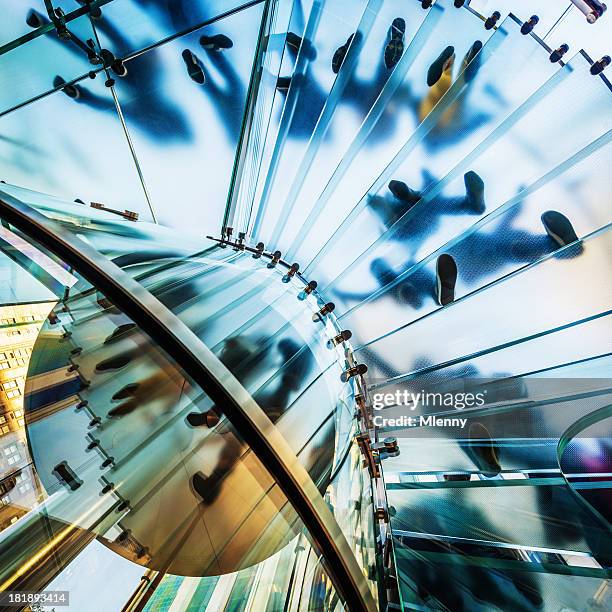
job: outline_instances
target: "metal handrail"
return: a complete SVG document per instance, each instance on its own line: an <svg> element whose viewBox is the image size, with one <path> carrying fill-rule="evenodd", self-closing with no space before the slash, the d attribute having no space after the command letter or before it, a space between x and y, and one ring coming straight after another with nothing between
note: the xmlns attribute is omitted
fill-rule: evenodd
<svg viewBox="0 0 612 612"><path fill-rule="evenodd" d="M364 576L351 549L333 515L321 496L309 475L277 429L248 392L200 339L166 307L143 287L117 266L86 243L28 205L4 194L0 198L0 217L67 263L106 296L172 357L177 364L206 392L214 403L223 407L224 414L276 481L307 529L317 550L322 556L333 585L351 611L375 610L376 606Z"/></svg>

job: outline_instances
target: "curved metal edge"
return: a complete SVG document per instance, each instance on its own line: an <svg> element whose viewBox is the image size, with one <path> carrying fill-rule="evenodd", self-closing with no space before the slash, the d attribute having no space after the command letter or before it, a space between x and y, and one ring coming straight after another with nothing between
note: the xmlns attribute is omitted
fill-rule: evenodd
<svg viewBox="0 0 612 612"><path fill-rule="evenodd" d="M0 192L0 216L29 237L69 264L110 299L164 350L168 353L185 372L207 393L214 403L223 407L226 416L273 477L304 524L323 559L334 586L351 611L376 610L375 602L368 588L366 580L346 539L330 510L319 493L314 483L283 437L251 396L230 372L187 326L142 286L89 245L31 207Z"/></svg>
<svg viewBox="0 0 612 612"><path fill-rule="evenodd" d="M557 444L557 461L560 472L568 488L573 494L581 506L594 516L601 526L612 534L612 526L608 520L574 488L562 468L562 462L563 456L568 445L573 440L583 431L592 425L596 424L612 417L612 404L608 404L593 411L583 416L577 420L562 433Z"/></svg>

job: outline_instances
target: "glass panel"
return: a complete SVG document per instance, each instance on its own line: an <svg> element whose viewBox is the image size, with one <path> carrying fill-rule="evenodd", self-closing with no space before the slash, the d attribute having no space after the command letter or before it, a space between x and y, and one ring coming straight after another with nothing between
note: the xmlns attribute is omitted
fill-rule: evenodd
<svg viewBox="0 0 612 612"><path fill-rule="evenodd" d="M305 38L306 18L312 14L313 0L304 0L294 3L288 30L281 35L279 39L274 39L274 47L280 55L280 69L278 74L267 75L266 84L273 93L273 101L265 134L265 140L261 143L262 151L258 172L254 179L253 191L248 202L248 214L249 224L255 220L251 216L251 210L255 202L259 202L264 188L268 169L270 166L275 149L279 131L281 127L282 114L286 99L286 95L277 89L277 76L289 74L294 70L296 59L296 52L286 44L287 34L291 32ZM258 93L259 99L265 88Z"/></svg>
<svg viewBox="0 0 612 612"><path fill-rule="evenodd" d="M48 498L1 539L20 538L28 543L17 556L7 558L5 574L9 577L44 541L39 525L42 514L51 517L53 537L61 539L82 527L112 549L134 563L183 575L214 576L265 563L303 531L296 515L258 460L207 395L185 376L172 360L100 292L81 279L60 302L40 333L27 377L26 402L29 443ZM344 345L330 351L328 340L339 332L333 320L313 317L321 307L314 295L297 300L305 282L247 253L219 247L187 257L163 256L165 228L121 220L107 220L109 213L47 199L38 208L60 220L64 227L99 247L152 292L206 341L215 328L215 353L251 393L299 457L339 520L364 568L370 567L375 549L370 484L354 442L354 385L340 380L349 358ZM210 602L221 587L230 607L241 607L248 592L256 592L255 569L236 575L232 583L217 581ZM310 570L309 601L330 598L332 608L339 604L318 561ZM248 305L251 315L242 323L224 315ZM176 596L186 596L203 583L192 580L179 585ZM28 579L51 580L54 570L27 575ZM124 258L121 239L132 240L131 259ZM32 191L23 193L34 201Z"/></svg>
<svg viewBox="0 0 612 612"><path fill-rule="evenodd" d="M98 202L110 208L138 212L144 219L149 217L148 207L113 99L103 82L102 76L92 81L88 80L78 84L80 98L72 99L60 91L20 109L0 119L3 137L0 143L0 155L3 160L3 178L6 182L41 190L69 201Z"/></svg>
<svg viewBox="0 0 612 612"><path fill-rule="evenodd" d="M545 612L557 612L561 610L579 610L586 605L594 609L605 608L609 599L607 580L603 577L596 577L548 573L534 562L530 563L507 561L502 552L498 553L500 560L490 559L478 565L464 555L454 554L428 554L425 560L421 552L412 553L409 549L396 545L400 588L403 603L407 608L423 606L427 609L445 607L452 610L467 609L477 612L488 612L493 609L508 610L531 610L536 608ZM522 565L525 569L513 569ZM442 581L439 577L440 573L445 577Z"/></svg>
<svg viewBox="0 0 612 612"><path fill-rule="evenodd" d="M73 42L60 39L55 30L38 37L20 46L0 55L0 114L58 86L58 76L68 81L84 76L95 67L89 61L85 52ZM68 29L84 42L96 39L88 16L83 16L68 23ZM39 13L44 22L48 22L44 6ZM46 129L49 129L53 115L48 115ZM30 5L26 5L21 11L27 14Z"/></svg>
<svg viewBox="0 0 612 612"><path fill-rule="evenodd" d="M318 201L313 210L318 211L317 221L309 232L300 236L299 260L310 261L341 222L344 228L348 226L358 210L365 206L365 201L351 213L351 210L389 162L401 150L405 156L408 149L420 141L426 130L419 126L431 108L431 92L426 84L428 68L452 40L457 57L463 58L477 39L485 43L494 30L486 31L481 22L465 9L455 9L451 2L434 4L430 11L433 20L438 21L430 31L429 17L424 23L423 38L417 34L414 39L416 56L412 56L410 44L405 55L408 72L402 83L387 102L386 107L394 109L391 127L388 118L383 114L360 147L359 152L348 168L342 168L341 177L334 176L320 195L325 205L324 212ZM461 92L465 87L464 80L460 77L452 92ZM457 77L463 70L457 61ZM315 269L310 263L307 271ZM440 97L438 88L434 88Z"/></svg>
<svg viewBox="0 0 612 612"><path fill-rule="evenodd" d="M99 541L93 540L89 545L85 547L81 554L69 563L45 588L50 591L69 591L70 605L65 609L86 611L95 609L114 610L121 610L138 585L145 569L139 565L121 557ZM102 580L105 588L95 588Z"/></svg>
<svg viewBox="0 0 612 612"><path fill-rule="evenodd" d="M225 420L219 429L193 428L184 419L187 414L207 410L211 405L205 394L183 376L172 361L131 324L130 320L97 292L98 314L82 317L70 305L81 298L76 292L55 310L58 319L45 325L39 341L45 343L45 360L38 360L36 348L28 376L26 408L28 416L28 439L48 497L27 519L0 535L5 540L18 537L32 545L16 547L2 565L8 580L19 564L43 544L33 531L38 516L45 514L58 526L51 531L58 542L79 527L99 535L107 546L130 560L155 569L166 569L182 574L219 574L267 557L296 533L297 519L269 475ZM80 292L89 291L86 282L77 286ZM229 515L223 508L232 507Z"/></svg>
<svg viewBox="0 0 612 612"><path fill-rule="evenodd" d="M271 147L266 135L274 128L273 116L274 108L282 104L284 97L277 91L276 86L284 57L287 32L293 31L292 24L296 21L301 2L298 0L273 4L273 14L261 62L260 82L257 91L255 106L247 134L247 147L243 157L243 165L232 186L234 207L229 214L225 224L242 230L247 228L256 187L267 145Z"/></svg>
<svg viewBox="0 0 612 612"><path fill-rule="evenodd" d="M482 86L480 99L496 107L487 119L474 116L473 102L467 103L468 88L450 107L447 99L453 100L453 93L450 89L421 127L433 119L434 125L429 127L424 149L411 151L414 147L406 145L403 152L384 171L355 210L310 266L311 268L325 255L333 253L336 264L327 274L339 273L352 259L356 249L347 250L346 229L361 237L359 254L365 259L364 247L373 243L376 247L386 238L388 251L399 237L399 229L408 226L403 235L410 235L411 241L404 241L413 253L423 244L430 245L427 240L439 225L453 227L450 216L464 220L490 206L492 197L505 190L511 195L531 177L536 178L550 168L551 152L544 150L541 143L530 142L542 122L544 110L550 126L548 106L539 102L553 90L568 95L571 68L561 71L544 84L534 96L529 97L555 68L550 62L535 62L533 55L542 51L533 39L520 36L518 24L509 18L480 53L491 51L490 61L480 60L481 68L469 85ZM530 61L544 68L532 85L514 100L525 103L517 108L513 105L503 113L487 94L506 65L523 82L522 64ZM493 171L490 164L499 162L501 151L516 150L516 155L527 156L522 145L514 141L517 135L529 132L530 166L517 168L521 178L504 177L503 181L497 174L486 183L487 176L480 169ZM590 83L587 62L579 56L574 65L582 69L581 76L585 83L591 85L589 94L597 94L597 83ZM602 127L595 127L595 120L588 135L600 135ZM528 50L526 54L511 52L513 44ZM468 171L452 182L455 191L450 192L449 182L462 171ZM441 224L442 210L447 210L448 223ZM584 108L592 102L586 94L581 101ZM574 152L574 143L568 142L564 152ZM463 192L470 195L463 205L459 195ZM388 231L377 236L380 225ZM509 57L518 58L518 64L513 65ZM394 197L392 188L405 199ZM537 166L531 160L531 155L540 162ZM574 106L566 111L574 114ZM557 163L564 158L560 154Z"/></svg>
<svg viewBox="0 0 612 612"><path fill-rule="evenodd" d="M546 0L470 0L469 4L470 8L488 18L494 11L498 11L504 17L511 12L523 21L527 20L534 14L538 15L539 21L533 31L542 38L563 14L568 6L572 6L569 1L563 1L551 3Z"/></svg>
<svg viewBox="0 0 612 612"><path fill-rule="evenodd" d="M383 125L395 116L398 105L391 102L400 87L405 76L419 56L436 26L443 13L440 5L436 4L433 8L425 13L421 12L421 18L411 19L409 23L416 21L417 27L413 36L405 48L404 53L370 109L364 119L345 152L342 148L338 166L330 165L333 171L327 180L323 189L317 198L317 189L311 199L315 204L305 220L301 231L304 236L308 236L313 226L325 208L329 199L357 156L362 152L372 132L376 132L378 121L382 119ZM288 255L292 257L296 252L301 241L297 241L290 247ZM386 132L384 126L380 134L385 139ZM333 210L325 210L326 215L334 215ZM393 113L389 115L388 104L393 109Z"/></svg>
<svg viewBox="0 0 612 612"><path fill-rule="evenodd" d="M115 86L125 120L134 144L154 209L160 223L203 235L218 234L225 207L242 121L246 95L259 31L263 5L259 4L207 27L153 49L126 62L128 76L117 80ZM234 43L231 48L220 51L203 49L199 42L201 36L226 35ZM197 60L192 64L206 82L201 84L191 79L183 54L190 51Z"/></svg>
<svg viewBox="0 0 612 612"><path fill-rule="evenodd" d="M402 532L414 532L489 542L566 551L604 553L611 543L609 533L578 503L574 494L566 486L530 486L521 484L507 487L449 487L445 489L411 490L387 490L388 503L396 510L391 522L394 534L398 535Z"/></svg>
<svg viewBox="0 0 612 612"><path fill-rule="evenodd" d="M356 301L370 298L367 291L357 293L351 288L364 284L365 273L379 280L379 286L393 288L403 282L405 300L394 319L394 325L405 323L412 319L415 311L422 315L435 309L433 282L437 257L444 249L463 238L465 231L473 242L483 237L473 233L473 215L480 217L486 210L495 211L502 205L509 207L520 202L524 196L550 182L556 181L557 176L609 142L612 134L602 132L603 124L588 112L594 103L606 107L609 93L600 80L589 74L587 61L580 55L568 65L573 72L554 92L563 100L571 99L564 108L565 117L559 108L558 120L551 121L550 108L552 100L546 99L523 117L509 131L501 130L493 145L479 154L485 145L478 148L443 180L421 193L423 197L374 242L375 249L359 257L360 265L353 264L349 273L343 275L338 293ZM513 237L501 223L500 235L510 240L515 258L538 258L558 248L558 244L546 236L543 223L541 234L532 237L521 234ZM350 229L373 237L373 214L367 209ZM466 185L477 182L478 176L484 184L483 200L470 200L466 195ZM559 139L559 125L578 121L584 129L573 132L571 137ZM346 265L348 247L345 239L334 246L335 262ZM516 163L500 172L510 151L515 151ZM479 253L480 246L470 246L470 255L487 259L486 253ZM385 292L374 289L372 307ZM363 331L368 339L377 332L370 328ZM578 90L570 86L574 78L582 84ZM558 142L555 147L541 147L545 143ZM376 275L377 269L386 269L388 273ZM541 140L536 145L536 132ZM531 153L524 154L526 145ZM583 92L586 97L576 100ZM494 249L499 257L497 242ZM525 185L531 185L524 194ZM353 312L352 321L357 319ZM399 274L393 270L400 268Z"/></svg>
<svg viewBox="0 0 612 612"><path fill-rule="evenodd" d="M244 5L262 4L263 0L259 2L249 2L237 0L173 0L169 2L160 2L156 0L140 0L136 2L128 0L114 0L109 4L102 7L102 18L94 20L95 26L99 36L101 47L111 49L115 55L122 57L157 43L161 40L190 28L196 28L206 21L232 11ZM252 14L255 21L257 13L261 11L261 5ZM251 52L248 58L251 62L253 56Z"/></svg>
<svg viewBox="0 0 612 612"><path fill-rule="evenodd" d="M317 55L305 64L305 71L302 75L302 58L298 55L281 122L281 132L275 146L275 151L264 189L253 232L264 242L277 242L279 232L290 213L291 203L287 199L293 199L291 186L294 181L300 181L316 154L316 142L326 135L329 123L337 108L339 99L348 84L364 39L368 36L381 4L380 0L370 0L364 8L362 3L356 4L349 18L340 10L346 7L336 2L327 2L320 18L325 25L311 34L313 48ZM346 41L340 52L344 51L343 72L332 64L338 50L328 45L327 38ZM300 53L307 58L313 52L304 47ZM306 166L300 171L300 163ZM330 63L333 71L330 76ZM357 28L351 33L351 27Z"/></svg>
<svg viewBox="0 0 612 612"><path fill-rule="evenodd" d="M400 373L399 378L414 369L414 360L429 364L451 363L458 358L459 362L543 336L571 325L600 317L608 311L612 296L610 287L593 281L605 272L612 243L612 234L608 231L601 231L581 243L567 247L562 253L550 255L539 263L529 267L471 295L432 315L423 317L414 323L369 344L368 349L384 356L393 371ZM429 338L452 338L453 342L431 344ZM571 281L572 300L561 298L567 295L569 277ZM553 299L563 306L553 310L547 307ZM532 342L531 351L539 351L539 343ZM410 346L410 351L405 351L404 346Z"/></svg>
<svg viewBox="0 0 612 612"><path fill-rule="evenodd" d="M608 13L605 18L599 19L593 24L588 23L584 14L575 5L571 5L570 10L566 12L561 20L545 35L544 40L551 48L556 49L562 44L568 44L573 51L583 49L596 61L605 55L610 55L610 18Z"/></svg>
<svg viewBox="0 0 612 612"><path fill-rule="evenodd" d="M385 49L389 40L389 30L394 19L399 18L404 20L405 27L404 36L405 44L414 48L418 46L415 36L425 18L431 14L430 22L439 15L437 11L426 12L417 2L385 1L381 6L369 4L365 11L357 31L359 35L341 66L341 78L337 78L331 91L322 114L312 135L293 181L283 179L286 189L290 185L280 217L275 220L273 240L282 249L289 248L291 258L297 247L293 244L297 232L317 197L341 162L346 163L346 157L351 155L345 148L357 146L353 137L367 129L364 121L368 116L368 123L374 122L375 104L380 105L381 99L391 96L389 92L400 84L407 66L407 59L388 69L383 60ZM390 112L384 119L391 123ZM409 60L412 54L406 51ZM421 31L419 40L424 36Z"/></svg>
<svg viewBox="0 0 612 612"><path fill-rule="evenodd" d="M463 484L476 487L490 481L491 486L514 486L518 481L527 486L536 486L548 482L545 478L554 478L556 484L565 484L560 473L557 446L565 431L580 418L612 402L612 386L609 379L605 379L605 389L579 392L577 388L581 382L586 388L597 386L595 380L574 380L535 381L529 377L514 381L518 389L521 385L521 396L510 399L498 406L466 410L428 411L439 418L460 417L466 420L462 427L433 427L424 424L410 429L402 425L380 428L380 436L397 436L401 452L399 456L385 460L384 470L387 484L398 482L398 487L405 483L412 488L442 488L447 486L448 473L473 473L474 477ZM494 459L486 463L484 445L474 441L478 431L486 432L491 441L486 447L493 449ZM406 407L402 409L385 409L381 416L386 419L406 415ZM531 396L541 388L549 389L551 397L539 400ZM435 475L430 480L417 477L414 473ZM417 419L428 412L418 411L410 414ZM572 468L571 473L589 472L593 470ZM493 475L492 464L499 473ZM568 400L561 396L575 397ZM584 436L594 438L603 436Z"/></svg>

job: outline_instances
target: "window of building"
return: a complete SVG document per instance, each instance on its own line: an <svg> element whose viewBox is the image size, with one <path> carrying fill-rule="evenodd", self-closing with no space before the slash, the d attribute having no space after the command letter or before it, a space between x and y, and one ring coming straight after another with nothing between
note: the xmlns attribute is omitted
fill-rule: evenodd
<svg viewBox="0 0 612 612"><path fill-rule="evenodd" d="M21 391L18 389L12 389L14 390L7 391L6 394L9 399L12 399L21 395Z"/></svg>
<svg viewBox="0 0 612 612"><path fill-rule="evenodd" d="M9 432L9 426L7 425L3 425L5 426L2 426L0 431L1 431L2 434L5 434Z"/></svg>
<svg viewBox="0 0 612 612"><path fill-rule="evenodd" d="M13 381L9 381L2 383L4 390L12 389L17 387L17 384L16 380L11 380Z"/></svg>

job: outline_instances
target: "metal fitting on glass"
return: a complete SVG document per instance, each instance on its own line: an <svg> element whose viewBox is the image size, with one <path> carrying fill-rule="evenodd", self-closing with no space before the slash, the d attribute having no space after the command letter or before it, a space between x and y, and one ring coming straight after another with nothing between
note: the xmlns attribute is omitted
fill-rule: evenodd
<svg viewBox="0 0 612 612"><path fill-rule="evenodd" d="M56 477L59 480L69 487L73 491L77 489L82 485L82 481L78 477L76 473L72 470L66 461L62 461L53 468L52 472Z"/></svg>
<svg viewBox="0 0 612 612"><path fill-rule="evenodd" d="M372 452L370 437L366 434L360 434L355 437L363 456L363 464L368 470L371 478L378 478L380 474L378 464L375 459Z"/></svg>
<svg viewBox="0 0 612 612"><path fill-rule="evenodd" d="M263 242L258 242L255 248L256 249L256 253L255 253L251 256L255 259L260 259L264 250L265 246Z"/></svg>
<svg viewBox="0 0 612 612"><path fill-rule="evenodd" d="M454 0L454 5L456 8L460 8L464 6L465 2L465 0Z"/></svg>
<svg viewBox="0 0 612 612"><path fill-rule="evenodd" d="M115 462L113 457L108 457L102 462L101 467L102 469L110 466L114 465Z"/></svg>
<svg viewBox="0 0 612 612"><path fill-rule="evenodd" d="M119 77L124 77L128 75L128 71L122 59L117 59L112 62L111 66L111 70Z"/></svg>
<svg viewBox="0 0 612 612"><path fill-rule="evenodd" d="M60 322L60 320L56 313L52 311L48 314L47 318L50 324L54 325Z"/></svg>
<svg viewBox="0 0 612 612"><path fill-rule="evenodd" d="M111 68L111 65L117 60L113 53L109 50L105 48L101 48L100 52L99 54L102 60L103 64L105 68Z"/></svg>
<svg viewBox="0 0 612 612"><path fill-rule="evenodd" d="M539 21L539 17L536 15L532 15L528 21L522 24L520 32L524 35L528 35Z"/></svg>
<svg viewBox="0 0 612 612"><path fill-rule="evenodd" d="M485 29L488 30L492 29L497 23L500 19L501 15L499 11L494 11L490 17L485 20Z"/></svg>
<svg viewBox="0 0 612 612"><path fill-rule="evenodd" d="M76 405L75 409L78 410L80 410L88 406L88 401L86 400L82 400Z"/></svg>
<svg viewBox="0 0 612 612"><path fill-rule="evenodd" d="M384 439L383 440L384 448L386 452L390 453L394 453L398 451L399 449L398 445L397 438L393 437L388 437Z"/></svg>
<svg viewBox="0 0 612 612"><path fill-rule="evenodd" d="M271 261L267 264L268 269L269 268L273 268L277 265L281 258L281 252L277 250L273 253Z"/></svg>
<svg viewBox="0 0 612 612"><path fill-rule="evenodd" d="M317 282L315 281L310 281L306 286L298 295L298 299L303 300L315 290L317 286Z"/></svg>
<svg viewBox="0 0 612 612"><path fill-rule="evenodd" d="M116 542L122 543L127 542L130 536L130 531L128 530L124 530L116 537Z"/></svg>
<svg viewBox="0 0 612 612"><path fill-rule="evenodd" d="M556 63L567 53L569 49L569 45L564 43L555 50L550 54L549 58L552 63Z"/></svg>
<svg viewBox="0 0 612 612"><path fill-rule="evenodd" d="M245 232L239 232L237 242L234 248L235 250L239 251L243 251L245 250L245 246L244 241L246 235Z"/></svg>
<svg viewBox="0 0 612 612"><path fill-rule="evenodd" d="M115 209L107 208L104 204L96 202L91 202L90 205L93 208L118 215L128 220L133 221L138 221L138 213L131 211L127 210L121 211Z"/></svg>
<svg viewBox="0 0 612 612"><path fill-rule="evenodd" d="M384 522L387 523L389 519L389 517L386 509L382 507L378 507L375 511L375 520L379 520Z"/></svg>
<svg viewBox="0 0 612 612"><path fill-rule="evenodd" d="M590 71L592 75L596 75L601 74L604 70L611 62L610 56L606 55L596 62L591 66Z"/></svg>
<svg viewBox="0 0 612 612"><path fill-rule="evenodd" d="M349 340L352 336L352 332L349 330L343 330L337 335L333 339L328 340L327 345L328 348L332 348L344 342Z"/></svg>
<svg viewBox="0 0 612 612"><path fill-rule="evenodd" d="M368 368L365 364L358 364L355 366L350 368L341 374L341 378L342 382L347 382L353 377L362 375L366 373Z"/></svg>
<svg viewBox="0 0 612 612"><path fill-rule="evenodd" d="M98 416L97 416L93 418L92 419L89 424L88 427L91 428L95 427L101 424L101 418Z"/></svg>
<svg viewBox="0 0 612 612"><path fill-rule="evenodd" d="M282 279L283 284L284 283L288 283L292 277L294 277L297 272L298 272L299 268L299 264L297 263L293 263L289 269L286 274Z"/></svg>
<svg viewBox="0 0 612 612"><path fill-rule="evenodd" d="M328 314L334 311L336 305L332 302L328 302L316 313L314 314L312 318L314 322L320 321Z"/></svg>
<svg viewBox="0 0 612 612"><path fill-rule="evenodd" d="M90 451L100 446L100 440L95 438L93 438L87 446L87 450Z"/></svg>
<svg viewBox="0 0 612 612"><path fill-rule="evenodd" d="M431 8L432 4L433 4L433 0L422 0L421 3L422 8L425 9Z"/></svg>
<svg viewBox="0 0 612 612"><path fill-rule="evenodd" d="M603 14L607 10L607 6L599 0L571 0L574 5L584 14L588 23L592 24L596 22Z"/></svg>
<svg viewBox="0 0 612 612"><path fill-rule="evenodd" d="M233 232L233 228L228 226L227 226L223 228L222 229L221 237L223 241L229 241L231 238Z"/></svg>

